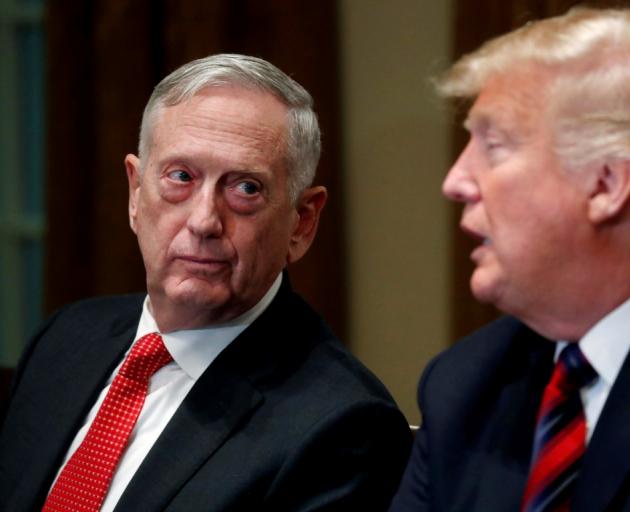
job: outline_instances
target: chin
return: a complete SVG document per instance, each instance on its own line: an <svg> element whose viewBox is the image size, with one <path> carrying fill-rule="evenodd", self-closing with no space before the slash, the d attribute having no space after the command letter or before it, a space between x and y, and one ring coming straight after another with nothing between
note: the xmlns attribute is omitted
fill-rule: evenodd
<svg viewBox="0 0 630 512"><path fill-rule="evenodd" d="M214 308L219 307L227 302L231 294L229 288L224 285L211 284L205 281L192 278L184 281L175 285L165 287L166 296L174 303L181 305L188 305L192 306Z"/></svg>
<svg viewBox="0 0 630 512"><path fill-rule="evenodd" d="M498 286L497 279L487 275L487 274L479 269L476 269L473 274L470 281L470 286L472 294L479 302L487 304L492 304L496 306L499 300Z"/></svg>

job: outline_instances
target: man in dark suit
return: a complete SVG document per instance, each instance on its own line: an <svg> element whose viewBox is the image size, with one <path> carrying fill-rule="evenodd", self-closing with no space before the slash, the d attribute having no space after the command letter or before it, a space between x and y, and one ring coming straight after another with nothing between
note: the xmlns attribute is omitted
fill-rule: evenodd
<svg viewBox="0 0 630 512"><path fill-rule="evenodd" d="M532 23L489 42L457 62L437 85L446 96L474 100L464 125L470 134L470 141L446 177L442 190L449 199L464 203L460 227L480 243L470 255L476 265L470 286L477 299L494 304L508 315L473 334L433 360L422 375L418 395L423 420L402 483L392 505L391 511L571 511L630 510L630 335L630 41L630 10L575 9L563 16Z"/></svg>
<svg viewBox="0 0 630 512"><path fill-rule="evenodd" d="M143 115L138 156L126 156L130 224L138 239L147 272L147 295L93 299L68 306L54 315L34 338L20 362L0 444L0 510L235 511L386 510L404 468L411 442L406 422L382 384L337 341L321 319L291 288L283 268L306 253L314 237L327 190L311 185L319 157L320 137L310 95L298 84L266 61L240 55L217 55L189 63L165 78L156 88Z"/></svg>

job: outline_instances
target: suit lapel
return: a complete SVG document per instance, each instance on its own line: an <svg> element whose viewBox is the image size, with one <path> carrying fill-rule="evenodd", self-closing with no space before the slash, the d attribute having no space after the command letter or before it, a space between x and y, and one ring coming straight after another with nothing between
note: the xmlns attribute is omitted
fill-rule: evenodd
<svg viewBox="0 0 630 512"><path fill-rule="evenodd" d="M501 390L492 414L493 419L484 433L485 439L481 444L483 452L479 457L478 469L470 468L473 474L479 471L475 505L471 510L479 511L496 510L516 510L520 503L528 475L535 422L541 396L552 369L554 344L527 330L525 336L519 336L513 343L515 349L501 371L499 386Z"/></svg>
<svg viewBox="0 0 630 512"><path fill-rule="evenodd" d="M194 386L145 459L119 501L116 510L163 510L181 487L226 440L245 418L262 403L262 397L249 382L230 371L229 366L217 360L206 371Z"/></svg>
<svg viewBox="0 0 630 512"><path fill-rule="evenodd" d="M148 454L118 502L115 510L163 510L187 481L241 426L244 422L264 401L264 396L256 387L257 380L274 372L290 348L283 343L285 331L290 330L282 320L286 316L290 317L294 301L286 275L277 296L264 313L223 351L198 380Z"/></svg>
<svg viewBox="0 0 630 512"><path fill-rule="evenodd" d="M71 442L109 376L120 360L132 340L135 330L135 325L115 335L105 335L103 339L73 344L73 349L68 351L62 350L64 358L54 362L55 371L45 386L40 382L32 392L46 394L30 403L38 405L37 417L50 418L51 422L45 421L37 423L34 428L39 431L28 433L40 446L31 446L31 453L38 453L37 475L33 475L39 493L31 493L35 506L41 506ZM55 394L51 399L49 390L54 390Z"/></svg>
<svg viewBox="0 0 630 512"><path fill-rule="evenodd" d="M577 512L589 512L595 510L608 510L616 495L622 491L629 492L624 487L630 472L630 354L626 359L615 382L603 409L585 455L577 487L573 510Z"/></svg>

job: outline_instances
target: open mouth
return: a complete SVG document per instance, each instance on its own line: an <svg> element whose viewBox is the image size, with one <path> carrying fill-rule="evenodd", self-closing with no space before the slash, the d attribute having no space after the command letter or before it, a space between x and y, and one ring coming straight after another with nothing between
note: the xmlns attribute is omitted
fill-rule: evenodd
<svg viewBox="0 0 630 512"><path fill-rule="evenodd" d="M468 236L474 240L480 242L482 246L490 244L490 239L482 234L468 227L462 223L460 223L460 229Z"/></svg>

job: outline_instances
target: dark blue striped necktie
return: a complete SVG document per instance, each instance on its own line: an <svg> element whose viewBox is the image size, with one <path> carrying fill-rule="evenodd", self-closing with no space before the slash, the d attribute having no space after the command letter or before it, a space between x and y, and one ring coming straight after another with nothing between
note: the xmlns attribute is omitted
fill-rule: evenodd
<svg viewBox="0 0 630 512"><path fill-rule="evenodd" d="M582 353L577 343L570 343L561 353L550 381L546 386L539 411L534 441L532 463L522 505L522 512L545 512L568 511L575 486L582 458L585 450L586 424L580 393L580 389L593 381L597 375Z"/></svg>

